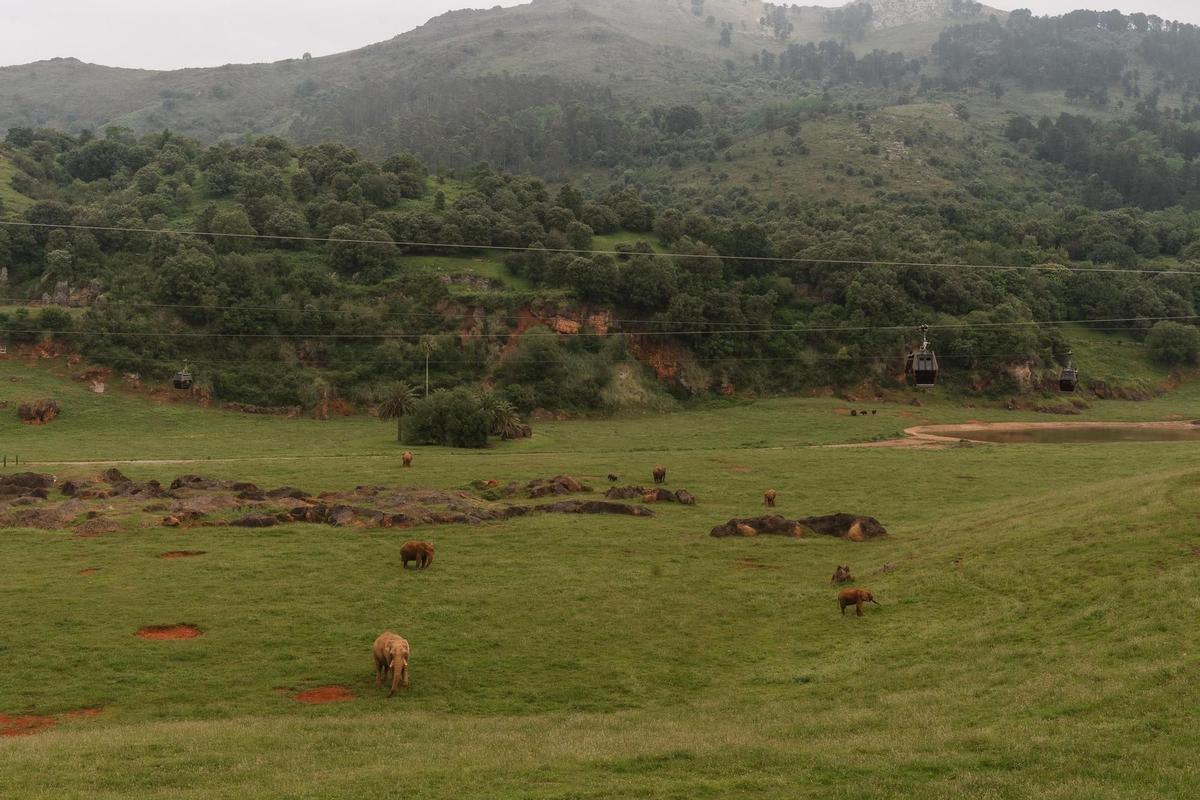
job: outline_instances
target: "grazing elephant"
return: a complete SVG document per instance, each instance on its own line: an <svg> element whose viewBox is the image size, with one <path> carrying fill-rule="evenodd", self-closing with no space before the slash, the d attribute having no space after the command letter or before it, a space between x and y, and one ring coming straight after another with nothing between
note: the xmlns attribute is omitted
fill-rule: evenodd
<svg viewBox="0 0 1200 800"><path fill-rule="evenodd" d="M839 565L836 569L831 579L831 585L837 586L854 580L848 565Z"/></svg>
<svg viewBox="0 0 1200 800"><path fill-rule="evenodd" d="M856 609L856 615L860 617L864 616L863 611L863 602L869 602L879 605L869 590L863 589L845 589L838 594L838 601L843 615L847 606L855 605Z"/></svg>
<svg viewBox="0 0 1200 800"><path fill-rule="evenodd" d="M407 451L402 454L402 459L403 467L408 468L412 466L414 456L412 452Z"/></svg>
<svg viewBox="0 0 1200 800"><path fill-rule="evenodd" d="M401 551L402 568L407 568L409 561L416 562L417 568L426 569L432 562L434 554L434 548L431 543L419 541L409 541L402 546Z"/></svg>
<svg viewBox="0 0 1200 800"><path fill-rule="evenodd" d="M376 687L379 688L390 671L392 675L391 688L388 696L393 697L401 683L405 689L409 688L409 661L411 650L408 641L393 632L386 631L376 639L373 650L376 670Z"/></svg>
<svg viewBox="0 0 1200 800"><path fill-rule="evenodd" d="M667 477L667 469L663 466L656 466L653 471L654 484L665 484Z"/></svg>
<svg viewBox="0 0 1200 800"><path fill-rule="evenodd" d="M777 492L772 489L766 491L764 494L764 502L767 507L775 507L777 499Z"/></svg>
<svg viewBox="0 0 1200 800"><path fill-rule="evenodd" d="M619 482L620 478L615 474L610 473L607 477L609 482L614 483Z"/></svg>

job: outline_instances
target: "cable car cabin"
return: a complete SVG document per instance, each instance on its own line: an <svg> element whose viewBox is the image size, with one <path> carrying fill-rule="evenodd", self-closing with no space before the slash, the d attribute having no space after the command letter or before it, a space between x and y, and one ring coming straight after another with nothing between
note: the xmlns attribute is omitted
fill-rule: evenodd
<svg viewBox="0 0 1200 800"><path fill-rule="evenodd" d="M931 351L924 350L919 352L909 354L906 365L906 374L916 388L930 389L935 387L939 369L936 355Z"/></svg>
<svg viewBox="0 0 1200 800"><path fill-rule="evenodd" d="M194 383L192 375L187 371L181 371L175 375L173 382L175 389L180 390L190 390Z"/></svg>
<svg viewBox="0 0 1200 800"><path fill-rule="evenodd" d="M1069 367L1062 370L1060 377L1060 391L1067 393L1071 393L1075 392L1078 386L1078 374L1076 369Z"/></svg>

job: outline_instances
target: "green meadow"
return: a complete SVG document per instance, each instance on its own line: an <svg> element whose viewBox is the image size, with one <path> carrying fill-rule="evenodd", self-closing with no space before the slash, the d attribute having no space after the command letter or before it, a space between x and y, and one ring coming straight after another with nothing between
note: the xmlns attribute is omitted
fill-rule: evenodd
<svg viewBox="0 0 1200 800"><path fill-rule="evenodd" d="M933 394L921 406L800 399L713 403L667 415L538 424L536 438L476 452L418 448L414 470L401 469L392 426L362 416L322 422L244 416L133 396L113 381L103 396L65 378L62 365L0 361L0 453L61 478L94 476L112 462L138 481L192 473L321 491L368 485L464 488L477 479L522 480L568 473L603 491L608 472L645 486L655 463L669 467L669 486L694 492L698 506L655 505L653 518L547 515L484 525L377 531L294 524L268 530L137 527L88 539L61 532L3 529L0 540L0 715L57 715L102 708L93 718L68 718L36 735L0 738L0 797L9 798L906 798L1181 798L1199 786L1200 636L1200 453L1195 444L959 445L940 450L823 447L895 437L921 422L1047 420L1046 416ZM878 517L890 536L861 544L826 537L713 539L707 531L732 517L758 515L764 489L779 490L781 514L799 516L844 511ZM1094 402L1078 419L1162 420L1200 417L1196 382L1149 402ZM411 690L392 699L374 688L371 643L386 628L412 642ZM843 563L880 601L861 618L839 615L829 577ZM13 404L45 395L60 399L64 415L42 429L20 426ZM408 537L433 540L438 556L428 571L401 571L397 551ZM133 634L143 625L195 624L205 635L186 641L144 641ZM348 687L355 699L316 707L295 702L294 693L331 684ZM202 557L167 561L156 556L174 550L206 551ZM875 416L848 417L847 407L875 409Z"/></svg>

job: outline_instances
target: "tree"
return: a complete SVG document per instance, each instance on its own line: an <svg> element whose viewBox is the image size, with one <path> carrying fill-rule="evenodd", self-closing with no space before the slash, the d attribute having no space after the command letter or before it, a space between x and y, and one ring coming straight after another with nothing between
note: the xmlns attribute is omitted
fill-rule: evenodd
<svg viewBox="0 0 1200 800"><path fill-rule="evenodd" d="M491 417L493 434L507 440L521 437L523 430L523 423L519 414L514 405L506 400L502 400L496 404Z"/></svg>
<svg viewBox="0 0 1200 800"><path fill-rule="evenodd" d="M240 205L219 210L213 218L210 227L210 232L217 235L214 240L214 246L218 253L244 252L250 249L253 237L257 235L257 231L253 227L245 210Z"/></svg>
<svg viewBox="0 0 1200 800"><path fill-rule="evenodd" d="M691 105L677 105L668 110L664 119L664 125L667 132L678 135L683 134L700 127L703 123L703 117L700 111Z"/></svg>
<svg viewBox="0 0 1200 800"><path fill-rule="evenodd" d="M578 251L587 251L591 250L593 242L593 230L584 223L573 221L567 225L565 232L571 249Z"/></svg>
<svg viewBox="0 0 1200 800"><path fill-rule="evenodd" d="M1146 345L1153 360L1166 366L1173 366L1195 365L1200 359L1200 330L1193 326L1170 321L1161 321L1155 325L1147 336Z"/></svg>
<svg viewBox="0 0 1200 800"><path fill-rule="evenodd" d="M461 388L450 391L440 390L427 397L417 400L413 407L412 422L407 433L406 440L413 444L428 444L467 448L482 448L487 446L489 433L490 421L481 406L479 393L465 388Z"/></svg>
<svg viewBox="0 0 1200 800"><path fill-rule="evenodd" d="M379 406L379 418L383 421L390 421L395 420L397 424L397 442L403 442L403 423L404 417L411 413L418 399L415 389L406 382L398 382L389 386L385 390Z"/></svg>

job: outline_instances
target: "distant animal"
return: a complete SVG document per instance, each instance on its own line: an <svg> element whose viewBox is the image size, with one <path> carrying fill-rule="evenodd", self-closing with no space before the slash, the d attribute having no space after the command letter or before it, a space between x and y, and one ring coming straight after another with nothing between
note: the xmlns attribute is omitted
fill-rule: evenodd
<svg viewBox="0 0 1200 800"><path fill-rule="evenodd" d="M766 507L776 507L777 493L775 490L771 489L766 491L764 494L764 500Z"/></svg>
<svg viewBox="0 0 1200 800"><path fill-rule="evenodd" d="M877 410L872 410L871 412L872 416L877 415Z"/></svg>
<svg viewBox="0 0 1200 800"><path fill-rule="evenodd" d="M407 451L402 454L402 463L405 468L411 468L413 461L413 455L411 451Z"/></svg>
<svg viewBox="0 0 1200 800"><path fill-rule="evenodd" d="M848 565L839 565L836 569L831 579L831 585L837 586L854 580Z"/></svg>
<svg viewBox="0 0 1200 800"><path fill-rule="evenodd" d="M420 541L409 541L402 546L401 551L402 568L407 568L409 561L416 562L417 568L424 569L431 565L434 555L434 547L431 543Z"/></svg>
<svg viewBox="0 0 1200 800"><path fill-rule="evenodd" d="M838 602L843 616L845 612L845 608L852 605L856 607L856 615L860 617L864 616L863 611L863 603L870 602L880 606L868 589L843 589L838 596Z"/></svg>
<svg viewBox="0 0 1200 800"><path fill-rule="evenodd" d="M858 414L857 410L851 409L850 412L850 416L852 417L856 417L859 415Z"/></svg>
<svg viewBox="0 0 1200 800"><path fill-rule="evenodd" d="M615 483L619 482L620 478L615 474L610 473L607 477L610 482Z"/></svg>
<svg viewBox="0 0 1200 800"><path fill-rule="evenodd" d="M675 492L675 497L678 502L683 505L696 505L696 497L687 491L682 489Z"/></svg>
<svg viewBox="0 0 1200 800"><path fill-rule="evenodd" d="M667 476L667 469L662 466L656 466L653 471L654 484L662 484L666 482Z"/></svg>
<svg viewBox="0 0 1200 800"><path fill-rule="evenodd" d="M386 631L375 640L373 651L376 670L376 687L379 688L390 671L392 676L389 697L393 697L401 683L405 689L409 688L409 662L411 651L408 641L391 631Z"/></svg>

